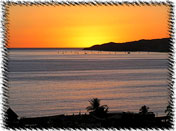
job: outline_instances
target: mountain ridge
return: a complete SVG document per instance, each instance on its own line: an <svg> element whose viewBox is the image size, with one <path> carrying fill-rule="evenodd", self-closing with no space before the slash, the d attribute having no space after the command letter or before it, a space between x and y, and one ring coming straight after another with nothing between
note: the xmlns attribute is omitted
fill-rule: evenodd
<svg viewBox="0 0 176 131"><path fill-rule="evenodd" d="M143 51L160 52L170 52L170 38L163 38L161 39L150 39L152 40L142 39L137 41L133 41L121 43L110 42L99 45L94 45L90 47L82 49L85 50L89 50L106 51Z"/></svg>

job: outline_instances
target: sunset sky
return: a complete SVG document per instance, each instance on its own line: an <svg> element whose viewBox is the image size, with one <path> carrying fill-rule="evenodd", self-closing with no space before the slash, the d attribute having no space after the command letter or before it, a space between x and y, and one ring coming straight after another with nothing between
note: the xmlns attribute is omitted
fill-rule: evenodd
<svg viewBox="0 0 176 131"><path fill-rule="evenodd" d="M8 47L13 48L49 48L58 47L62 48L67 47L88 47L97 44L101 44L109 42L124 42L138 40L143 39L147 39L164 38L169 37L168 25L169 15L168 10L169 12L170 7L165 5L159 6L82 6L40 6L27 6L11 5L9 7L8 24L9 22L8 29L9 39L7 43Z"/></svg>

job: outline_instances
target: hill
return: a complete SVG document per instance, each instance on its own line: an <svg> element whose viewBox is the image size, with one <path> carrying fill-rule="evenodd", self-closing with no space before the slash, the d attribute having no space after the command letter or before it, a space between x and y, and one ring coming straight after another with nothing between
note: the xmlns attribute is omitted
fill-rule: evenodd
<svg viewBox="0 0 176 131"><path fill-rule="evenodd" d="M170 38L164 38L162 39L143 40L135 41L130 42L120 43L111 42L100 45L94 45L94 46L87 48L82 49L84 50L90 50L107 51L142 51L159 52L169 52L170 50Z"/></svg>

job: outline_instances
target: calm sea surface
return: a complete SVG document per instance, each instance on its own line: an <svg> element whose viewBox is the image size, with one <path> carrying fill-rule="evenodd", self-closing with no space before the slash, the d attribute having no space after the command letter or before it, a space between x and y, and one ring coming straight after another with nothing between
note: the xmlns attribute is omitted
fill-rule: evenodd
<svg viewBox="0 0 176 131"><path fill-rule="evenodd" d="M109 111L115 112L122 111L129 111L138 112L141 106L146 105L150 107L150 111L152 111L158 115L163 115L168 103L168 85L167 81L168 75L168 53L157 53L137 52L128 54L124 52L109 52L87 51L82 51L77 49L67 50L58 49L48 50L34 50L10 50L9 57L9 106L21 117L28 117L43 116L63 114L86 113L86 107L90 105L88 101L92 98L97 98L101 99L101 104L107 104L109 107Z"/></svg>

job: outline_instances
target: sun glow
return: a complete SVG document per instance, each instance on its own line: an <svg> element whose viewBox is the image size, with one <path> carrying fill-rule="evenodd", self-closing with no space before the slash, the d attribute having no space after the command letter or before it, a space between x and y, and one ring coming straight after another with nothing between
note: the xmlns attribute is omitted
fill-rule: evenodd
<svg viewBox="0 0 176 131"><path fill-rule="evenodd" d="M78 6L28 6L10 5L7 19L8 21L8 35L9 36L7 43L8 47L13 48L46 48L61 47L59 48L68 47L88 47L97 44L101 44L109 42L124 42L137 40L144 39L151 39L164 38L169 37L169 30L168 26L169 14L170 7L166 5L144 6Z"/></svg>
<svg viewBox="0 0 176 131"><path fill-rule="evenodd" d="M73 32L74 35L75 33L74 37L72 37L71 41L74 41L75 42L74 45L82 47L87 47L91 46L95 44L100 44L105 42L109 42L110 40L111 39L107 36L111 36L109 35L108 34L108 30L104 28L106 27L93 26L89 26L91 27L82 27L78 28L73 31L70 32Z"/></svg>

